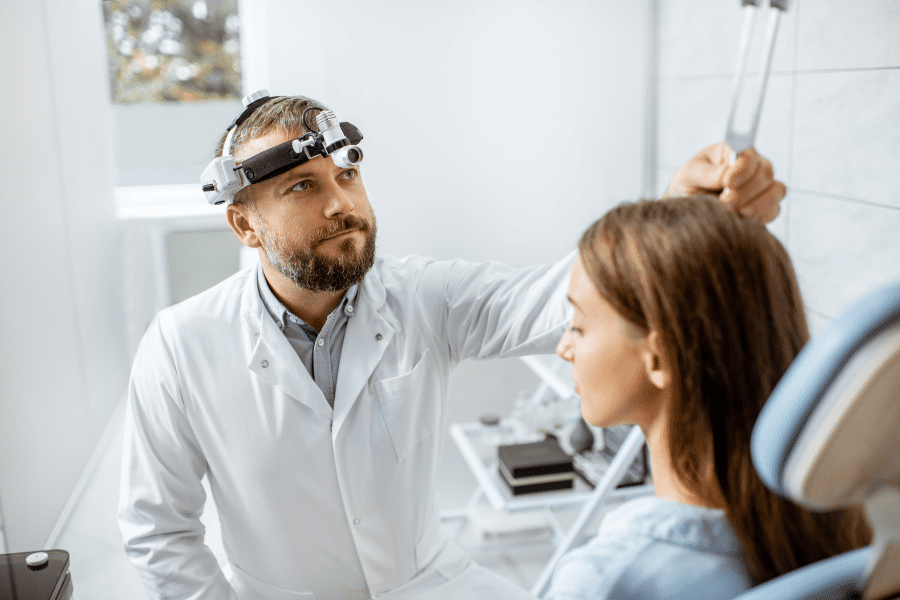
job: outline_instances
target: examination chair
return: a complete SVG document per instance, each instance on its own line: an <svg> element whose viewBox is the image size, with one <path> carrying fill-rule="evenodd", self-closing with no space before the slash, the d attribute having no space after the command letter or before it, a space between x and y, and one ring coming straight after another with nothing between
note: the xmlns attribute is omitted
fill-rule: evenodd
<svg viewBox="0 0 900 600"><path fill-rule="evenodd" d="M818 334L802 350L768 400L753 430L752 447L753 462L766 485L773 491L813 510L830 510L863 503L874 535L871 546L821 561L777 578L740 595L738 600L787 599L834 599L857 598L876 600L900 597L900 281L863 298Z"/></svg>

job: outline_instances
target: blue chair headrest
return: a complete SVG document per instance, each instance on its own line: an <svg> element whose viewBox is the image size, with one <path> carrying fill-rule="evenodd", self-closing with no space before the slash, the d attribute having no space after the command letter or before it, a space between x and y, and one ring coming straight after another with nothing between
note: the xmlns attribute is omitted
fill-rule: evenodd
<svg viewBox="0 0 900 600"><path fill-rule="evenodd" d="M751 446L754 463L761 478L774 492L814 509L829 509L862 502L869 490L888 481L900 481L900 281L864 297L834 320L803 348L768 400L754 428Z"/></svg>

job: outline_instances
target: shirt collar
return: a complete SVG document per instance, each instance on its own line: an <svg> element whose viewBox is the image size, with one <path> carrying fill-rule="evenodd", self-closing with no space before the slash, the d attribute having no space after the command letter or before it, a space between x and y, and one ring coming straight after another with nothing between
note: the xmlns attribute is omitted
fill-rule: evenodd
<svg viewBox="0 0 900 600"><path fill-rule="evenodd" d="M299 317L293 315L273 293L265 277L261 264L257 271L257 285L260 297L266 310L279 328L284 331L286 320L293 316L301 323L306 323ZM346 290L341 301L332 313L340 312L349 317L355 316L356 310L356 301L358 294L358 283Z"/></svg>

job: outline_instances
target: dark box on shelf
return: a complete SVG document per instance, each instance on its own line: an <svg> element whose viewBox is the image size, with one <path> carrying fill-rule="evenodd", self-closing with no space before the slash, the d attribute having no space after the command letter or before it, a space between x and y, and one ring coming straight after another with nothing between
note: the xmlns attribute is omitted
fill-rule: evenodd
<svg viewBox="0 0 900 600"><path fill-rule="evenodd" d="M574 470L572 457L564 452L555 437L549 437L539 442L505 445L498 446L499 469L501 476L514 495L540 491L563 489L571 489L574 484Z"/></svg>

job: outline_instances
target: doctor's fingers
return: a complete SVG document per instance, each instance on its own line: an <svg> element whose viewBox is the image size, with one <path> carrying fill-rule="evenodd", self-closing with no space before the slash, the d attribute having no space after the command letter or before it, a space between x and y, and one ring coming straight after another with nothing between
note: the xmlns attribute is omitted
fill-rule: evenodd
<svg viewBox="0 0 900 600"><path fill-rule="evenodd" d="M732 206L738 213L747 218L763 225L769 223L777 217L781 210L780 205L786 194L786 187L782 182L772 181L767 187L751 198L740 196L739 203L735 201L730 202L723 197L723 201Z"/></svg>
<svg viewBox="0 0 900 600"><path fill-rule="evenodd" d="M758 154L754 148L749 148L737 155L735 161L722 174L723 186L726 190L723 194L722 199L740 208L744 202L755 198L775 180L772 164L769 160Z"/></svg>

